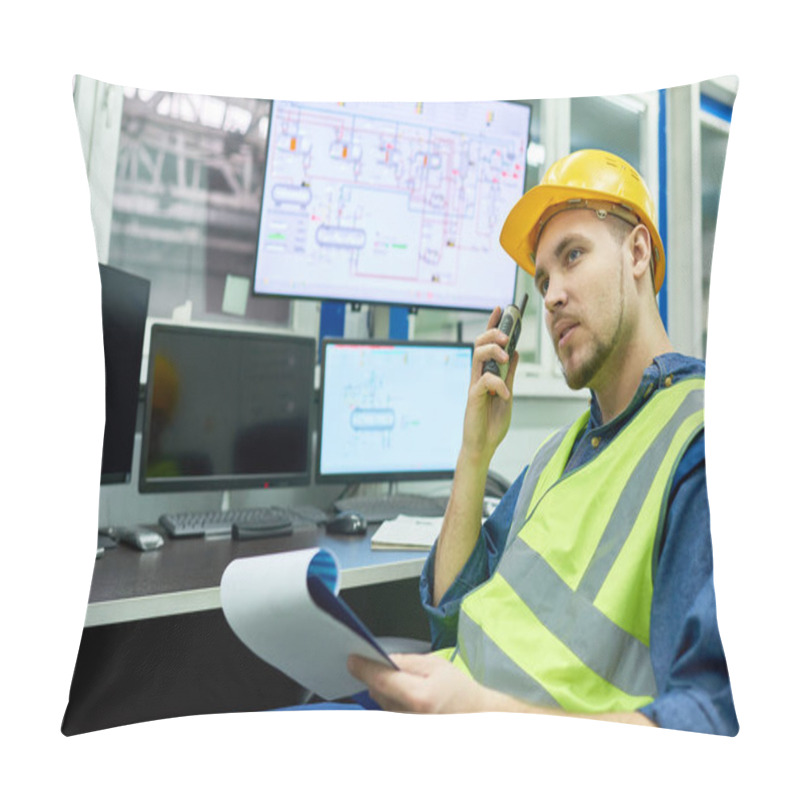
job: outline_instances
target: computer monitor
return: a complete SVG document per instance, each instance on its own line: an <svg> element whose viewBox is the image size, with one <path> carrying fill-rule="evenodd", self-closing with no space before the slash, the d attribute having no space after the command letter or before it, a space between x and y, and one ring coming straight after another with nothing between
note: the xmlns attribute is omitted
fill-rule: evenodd
<svg viewBox="0 0 800 800"><path fill-rule="evenodd" d="M319 440L316 478L318 482L362 482L449 478L453 476L462 438L463 420L471 373L472 345L439 342L357 341L342 339L324 339L322 346Z"/></svg>
<svg viewBox="0 0 800 800"><path fill-rule="evenodd" d="M319 103L272 101L253 288L255 294L464 310L485 311L514 302L517 267L499 245L499 234L505 217L524 191L531 111L530 105L513 102L393 102Z"/></svg>
<svg viewBox="0 0 800 800"><path fill-rule="evenodd" d="M311 476L311 434L316 346L313 338L206 327L159 324L152 325L149 351L148 376L139 487L141 492L156 492L309 485Z"/></svg>
<svg viewBox="0 0 800 800"><path fill-rule="evenodd" d="M149 301L150 283L145 279L100 263L102 323L105 366L105 424L101 468L101 484L130 483L136 427L143 345Z"/></svg>

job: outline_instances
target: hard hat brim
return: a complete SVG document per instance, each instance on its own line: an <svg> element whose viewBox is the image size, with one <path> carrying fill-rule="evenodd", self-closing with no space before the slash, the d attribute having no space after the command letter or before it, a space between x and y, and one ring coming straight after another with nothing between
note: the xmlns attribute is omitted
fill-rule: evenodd
<svg viewBox="0 0 800 800"><path fill-rule="evenodd" d="M500 243L503 248L522 269L533 275L535 271L533 244L535 228L546 211L552 206L565 203L571 200L597 200L620 204L620 200L617 196L596 190L543 184L535 187L527 192L512 208L504 224L500 234ZM662 241L657 229L643 209L634 204L625 202L624 207L630 209L647 228L650 233L655 260L654 282L656 293L662 287L665 271L665 253Z"/></svg>

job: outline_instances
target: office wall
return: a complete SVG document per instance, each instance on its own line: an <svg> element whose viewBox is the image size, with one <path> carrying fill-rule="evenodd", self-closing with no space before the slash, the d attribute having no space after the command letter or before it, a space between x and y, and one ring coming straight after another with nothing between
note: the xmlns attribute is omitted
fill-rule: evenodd
<svg viewBox="0 0 800 800"><path fill-rule="evenodd" d="M108 259L116 171L123 101L122 88L87 78L75 77L74 98L77 121L90 190L90 210L99 262L107 263Z"/></svg>

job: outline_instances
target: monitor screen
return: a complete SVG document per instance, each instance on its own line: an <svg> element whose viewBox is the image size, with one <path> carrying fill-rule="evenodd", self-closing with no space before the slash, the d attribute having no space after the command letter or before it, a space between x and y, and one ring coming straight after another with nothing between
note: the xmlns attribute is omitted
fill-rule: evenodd
<svg viewBox="0 0 800 800"><path fill-rule="evenodd" d="M130 483L136 426L144 336L148 309L150 284L147 280L103 264L99 264L101 283L102 328L105 365L105 420L101 472L101 484Z"/></svg>
<svg viewBox="0 0 800 800"><path fill-rule="evenodd" d="M461 445L463 420L471 374L472 345L451 343L355 341L340 339L325 339L322 345L320 432L317 463L318 482L405 480L452 477Z"/></svg>
<svg viewBox="0 0 800 800"><path fill-rule="evenodd" d="M256 294L465 310L484 311L513 302L517 269L499 245L499 233L507 214L523 193L531 112L530 105L512 102L408 103L312 103L272 101L253 288Z"/></svg>
<svg viewBox="0 0 800 800"><path fill-rule="evenodd" d="M151 328L147 391L139 489L144 492L308 485L311 474L311 435L315 341L311 338L202 327L155 324Z"/></svg>

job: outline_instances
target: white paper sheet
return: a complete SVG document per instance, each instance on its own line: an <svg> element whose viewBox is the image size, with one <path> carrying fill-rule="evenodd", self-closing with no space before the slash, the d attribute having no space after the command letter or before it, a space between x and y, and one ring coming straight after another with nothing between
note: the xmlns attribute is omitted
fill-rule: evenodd
<svg viewBox="0 0 800 800"><path fill-rule="evenodd" d="M372 537L371 544L372 549L393 549L430 550L439 534L443 523L443 517L414 517L399 515L397 518L384 522Z"/></svg>
<svg viewBox="0 0 800 800"><path fill-rule="evenodd" d="M334 596L339 592L339 567L334 554L322 547L303 550L233 560L223 573L220 588L222 611L233 631L254 653L324 699L335 700L363 690L365 686L347 672L346 659L351 652L394 666L367 631L365 637L318 606L308 589L309 575L319 577ZM341 606L342 602L336 596L333 601Z"/></svg>

